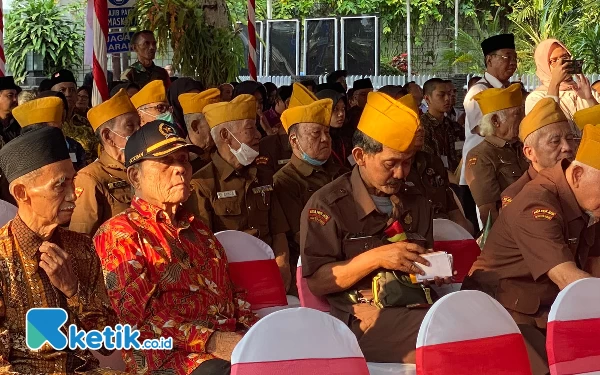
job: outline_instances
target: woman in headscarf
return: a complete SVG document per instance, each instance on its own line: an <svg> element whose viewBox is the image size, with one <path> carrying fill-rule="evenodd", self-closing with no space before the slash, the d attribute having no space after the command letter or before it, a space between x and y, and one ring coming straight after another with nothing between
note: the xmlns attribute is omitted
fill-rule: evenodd
<svg viewBox="0 0 600 375"><path fill-rule="evenodd" d="M552 97L557 101L568 119L576 135L581 136L581 130L572 122L573 116L576 111L596 105L600 99L600 96L592 90L589 80L582 74L576 74L576 82L573 78L573 74L569 73L570 63L564 61L574 58L568 50L561 42L555 39L546 39L538 45L535 52L536 74L539 78L541 82L541 86L529 94L526 100L525 107L526 115L530 112L538 101L545 97Z"/></svg>
<svg viewBox="0 0 600 375"><path fill-rule="evenodd" d="M317 99L332 99L333 103L332 113L330 123L330 135L332 142L332 151L331 158L338 164L347 168L352 168L348 160L348 158L352 151L352 137L348 133L345 126L346 110L348 105L346 95L334 89L324 89L316 94Z"/></svg>
<svg viewBox="0 0 600 375"><path fill-rule="evenodd" d="M173 109L173 115L176 122L185 133L187 137L187 129L185 123L183 111L178 99L179 95L186 93L201 93L204 89L203 84L191 78L184 77L176 80L169 86L167 93L167 98Z"/></svg>
<svg viewBox="0 0 600 375"><path fill-rule="evenodd" d="M267 135L272 135L277 133L278 129L272 129L266 117L263 112L265 111L265 103L267 103L267 91L262 83L254 81L245 81L240 83L235 87L233 96L234 98L242 94L247 94L252 95L256 98L257 112L257 128L263 137Z"/></svg>

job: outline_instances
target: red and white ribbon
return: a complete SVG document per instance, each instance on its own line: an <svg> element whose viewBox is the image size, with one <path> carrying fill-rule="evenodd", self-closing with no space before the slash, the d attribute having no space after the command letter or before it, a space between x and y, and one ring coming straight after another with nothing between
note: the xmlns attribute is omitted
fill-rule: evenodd
<svg viewBox="0 0 600 375"><path fill-rule="evenodd" d="M93 78L92 105L97 105L108 99L109 94L106 76L107 66L107 50L108 28L108 5L107 0L94 0L93 39Z"/></svg>
<svg viewBox="0 0 600 375"><path fill-rule="evenodd" d="M249 74L252 80L257 81L256 46L256 37L255 8L256 10L255 0L248 0L248 33L249 45L248 66Z"/></svg>
<svg viewBox="0 0 600 375"><path fill-rule="evenodd" d="M4 77L6 72L5 61L6 61L5 57L4 48L4 38L3 34L4 32L3 13L2 9L3 5L1 0L0 1L0 77Z"/></svg>

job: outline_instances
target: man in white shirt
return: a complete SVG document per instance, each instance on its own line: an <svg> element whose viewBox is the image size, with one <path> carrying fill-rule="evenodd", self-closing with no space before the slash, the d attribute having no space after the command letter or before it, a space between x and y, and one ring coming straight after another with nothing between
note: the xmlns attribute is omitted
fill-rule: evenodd
<svg viewBox="0 0 600 375"><path fill-rule="evenodd" d="M477 103L473 98L474 96L488 88L497 88L508 87L510 79L517 67L517 55L515 49L514 34L500 34L484 40L481 45L485 60L486 70L484 77L471 87L464 99L464 108L466 113L465 126L465 142L463 148L463 161L460 178L461 192L461 200L467 218L472 221L475 228L478 228L477 216L475 212L475 204L468 188L465 178L465 165L464 158L470 150L482 142L484 138L479 135L479 124L482 117L482 113Z"/></svg>

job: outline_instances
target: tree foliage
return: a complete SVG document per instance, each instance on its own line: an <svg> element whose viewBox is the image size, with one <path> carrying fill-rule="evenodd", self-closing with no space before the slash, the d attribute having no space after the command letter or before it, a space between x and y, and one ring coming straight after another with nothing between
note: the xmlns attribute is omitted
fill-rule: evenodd
<svg viewBox="0 0 600 375"><path fill-rule="evenodd" d="M28 54L33 53L41 55L43 63L43 70L46 75L63 68L68 69L76 69L81 66L83 53L83 33L77 22L70 17L75 12L72 8L59 5L52 0L15 0L13 4L13 8L6 16L5 46L7 62L9 67L17 82L23 82L27 75L26 62Z"/></svg>

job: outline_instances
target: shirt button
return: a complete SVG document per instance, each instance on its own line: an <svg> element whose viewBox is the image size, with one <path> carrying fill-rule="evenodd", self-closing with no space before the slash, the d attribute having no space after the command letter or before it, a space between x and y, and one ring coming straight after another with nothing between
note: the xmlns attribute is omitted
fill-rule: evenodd
<svg viewBox="0 0 600 375"><path fill-rule="evenodd" d="M230 209L228 207L226 210L226 213L230 213Z"/></svg>
<svg viewBox="0 0 600 375"><path fill-rule="evenodd" d="M246 207L248 208L249 211L251 208L251 206Z"/></svg>
<svg viewBox="0 0 600 375"><path fill-rule="evenodd" d="M344 189L340 189L339 192L342 193L346 193L346 190Z"/></svg>

